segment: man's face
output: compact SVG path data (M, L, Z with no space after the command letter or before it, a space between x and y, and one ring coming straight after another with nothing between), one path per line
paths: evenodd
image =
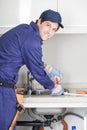
M43 41L48 39L52 37L55 33L59 27L58 23L54 22L48 21L41 22L41 19L39 19L37 25L39 29L40 36Z

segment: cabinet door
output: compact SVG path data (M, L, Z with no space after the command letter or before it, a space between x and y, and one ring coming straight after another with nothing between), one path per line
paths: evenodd
M36 21L39 17L42 12L47 9L52 9L56 11L57 11L57 0L42 0L44 1L40 0L7 0L9 1L4 0L0 0L0 33L3 33L10 29L12 27L18 24L23 23L28 23L28 25L30 21Z
M0 0L0 34L3 34L4 33L13 27L20 23L20 4L19 0Z
M56 11L57 11L57 0L42 0L44 1L40 0L31 0L31 19L34 20L38 19L40 15L43 11L48 9L52 9Z
M20 0L20 23L28 23L33 20L33 21L37 21L35 20L38 19L40 15L44 10L48 9L52 9L57 11L57 0L51 0L53 1L49 0L42 0L44 1L40 0Z
M63 22L65 26L65 30L66 32L81 33L87 33L87 14L86 16L87 8L87 0L64 0L66 1L62 0L58 0L58 9L61 13L63 18Z
M4 0L0 0L0 26L5 26L3 27L8 26L12 26L19 23L19 0L6 0L8 1Z

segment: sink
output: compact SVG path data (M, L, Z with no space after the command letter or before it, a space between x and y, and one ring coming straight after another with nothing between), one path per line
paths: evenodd
M46 121L50 116L50 119L55 116L58 116L62 114L66 111L66 108L29 108L31 109L27 109L27 111L30 118L31 116L33 120L39 120L43 122Z
M66 108L31 108L31 109L34 114L45 115L57 115L61 114L65 112Z
M42 122L47 120L47 117L51 117L58 116L62 114L66 111L66 108L29 108L31 109L27 109L27 111L30 118L31 116L33 120L38 120L42 121Z
M31 92L31 98L30 96L27 100L26 98L26 102L28 102L30 106L30 103L38 103L36 104L42 103L42 100L44 104L45 99L43 99L47 97L45 96L51 96L51 90L46 89L45 90L43 86L34 79L30 72L28 72L27 75L28 79L27 79L29 90L31 89L30 94ZM35 119L36 118L37 120L37 116L40 120L41 117L40 115L44 116L47 115L54 115L52 116L57 115L59 115L65 112L66 110L66 108L50 108L46 107L48 108L43 108L45 107L41 105L41 108L37 107L38 108L33 107L35 108L31 108L27 109L29 115ZM37 96L37 100L36 98ZM47 99L45 100L47 101ZM48 107L49 105L48 103ZM38 117L39 115L40 117ZM40 96L42 97L39 97ZM49 101L48 102L49 103Z

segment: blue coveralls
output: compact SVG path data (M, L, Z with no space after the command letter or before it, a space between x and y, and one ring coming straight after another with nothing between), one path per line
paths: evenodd
M42 60L42 44L43 44L39 34L39 31L37 26L36 23L32 22L31 21L30 25L26 24L21 24L7 32L0 37L0 82L6 82L16 84L18 79L18 72L21 66L26 65L29 70L37 81L46 88L51 89L55 86L54 85L53 81L50 80L48 76L44 70L44 66ZM8 128L15 114L16 110L16 104L17 102L15 93L14 89L10 88L5 88L7 87L4 86L0 87L0 130L8 130ZM13 129L15 130L15 128Z

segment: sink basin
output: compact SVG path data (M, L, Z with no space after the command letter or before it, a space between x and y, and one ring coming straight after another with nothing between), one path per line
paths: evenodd
M66 111L66 108L31 108L27 110L29 117L30 117L34 120L39 120L43 122L46 121L48 117L52 117L61 115L62 114Z
M65 112L66 108L31 108L31 109L34 114L45 115L57 115L61 114Z

